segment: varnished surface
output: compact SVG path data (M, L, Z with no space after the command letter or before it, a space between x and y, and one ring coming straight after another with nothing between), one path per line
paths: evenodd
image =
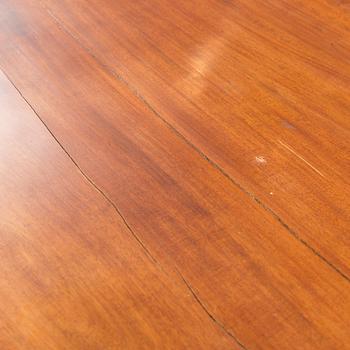
M0 68L0 134L0 345L1 349L350 349L349 139L350 83L350 14L345 1L267 1L69 0L0 0Z

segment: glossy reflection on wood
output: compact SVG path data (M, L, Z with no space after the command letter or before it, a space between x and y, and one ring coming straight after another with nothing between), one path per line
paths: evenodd
M345 114L349 106L348 15L344 7L332 1L315 1L312 6L304 1L176 1L107 1L3 0L0 4L0 66L23 96L1 75L1 169L1 266L1 321L0 346L11 349L116 349L346 349L350 341L349 224L348 150L349 122Z
M349 205L350 191L348 177L350 170L349 152L350 124L348 116L350 108L350 51L349 36L350 16L341 6L321 1L312 2L314 6L309 6L307 1L185 1L158 0L151 3L147 0L127 1L103 1L103 6L98 6L101 0L83 1L66 1L45 0L44 2L57 21L61 24L102 63L125 80L167 121L249 192L258 198L273 211L302 239L318 251L350 278ZM256 157L263 157L267 162L256 162Z
M217 324L210 318L179 275L165 273L147 254L132 234L114 208L79 171L4 76L0 73L0 95L1 113L0 136L0 190L2 194L0 204L1 233L0 258L0 306L1 314L0 349L88 349L183 348L194 347L200 349L240 349L235 341Z

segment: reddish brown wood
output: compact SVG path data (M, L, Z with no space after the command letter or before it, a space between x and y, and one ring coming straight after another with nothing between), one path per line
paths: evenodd
M3 0L0 4L0 65L74 161L111 202L106 203L97 191L88 201L85 194L75 194L84 183L79 172L79 187L70 172L58 183L54 198L60 201L68 182L75 204L60 205L51 218L65 228L59 232L38 215L57 206L50 198L47 182L39 182L43 197L18 199L19 193L5 185L4 192L13 195L13 206L2 200L8 224L17 235L25 225L23 205L28 205L39 229L29 226L27 230L37 250L48 245L51 235L59 237L69 228L74 245L54 240L47 254L70 256L87 245L94 263L80 258L73 277L69 273L70 260L60 261L62 280L76 277L82 284L96 268L105 284L112 283L107 295L97 282L93 290L79 291L75 299L65 299L67 284L56 285L61 298L45 299L52 308L63 309L68 319L77 319L79 312L86 312L101 292L106 306L121 294L116 280L122 279L127 302L118 304L118 310L111 317L109 311L92 309L91 314L122 322L125 344L118 344L118 337L104 330L104 323L97 317L97 345L88 338L76 343L75 348L96 348L105 341L113 348L221 348L237 344L246 349L345 349L349 341L350 294L347 273L348 236L346 159L348 123L340 112L347 106L346 63L340 61L343 43L341 35L333 59L326 53L316 64L339 61L335 69L312 80L314 69L295 53L284 54L268 45L266 38L257 39L255 16L242 16L242 23L234 22L252 6L249 12L266 21L265 36L271 26L282 33L289 33L285 26L298 21L294 17L278 27L275 18L293 3L249 2L245 4L216 2L195 3L155 1L153 9L147 2L79 1L44 1L45 8L33 0ZM35 346L43 348L53 332L66 331L65 336L51 339L51 348L69 347L67 336L76 336L78 330L63 318L58 326L49 318L47 328L27 324L18 330L11 326L6 333L7 339L17 339L28 326L35 335ZM332 19L338 12L333 3L318 2L314 5L321 14L311 21L324 20L337 34L346 32L346 14L339 23ZM300 28L305 38L290 34L287 48L297 51L308 47L310 56L321 50L319 43L311 44L316 35ZM132 259L140 248L112 209L110 203L116 206L134 233L159 264ZM31 278L37 281L36 290L40 294L52 272L37 264ZM112 225L110 213L127 235L113 244L113 234L100 229ZM4 296L21 305L31 299L5 289ZM141 282L148 281L151 295L159 295L159 300L140 296ZM50 313L35 305L30 307L26 320ZM114 252L128 258L116 274L113 268ZM12 323L11 308L0 299L0 309L5 309L4 320ZM55 154L48 157L55 172L61 168ZM28 279L21 275L11 286L25 287ZM155 307L159 301L159 319L146 317ZM24 140L14 138L24 152L29 147ZM344 104L327 103L334 93ZM29 173L13 182L27 182L34 175ZM3 259L8 264L20 264L12 255ZM7 270L17 276L22 269L16 265ZM160 291L157 285L163 280L170 290ZM82 303L81 310L71 310L71 302ZM312 7L301 1L304 16ZM309 75L295 75L298 66ZM76 217L82 220L81 228L74 226ZM129 266L135 266L135 276L128 273ZM32 236L38 231L47 241ZM139 332L133 333L135 316ZM180 300L186 286L188 297ZM13 170L4 177L9 183ZM308 101L302 101L303 88ZM223 24L215 26L221 15ZM315 103L327 91L323 101ZM320 92L312 89L319 84Z
M350 52L349 39L350 17L343 7L332 1L286 1L185 1L157 0L117 1L107 0L81 1L66 1L44 0L52 15L84 46L88 48L98 60L118 74L165 119L244 188L272 210L300 237L349 277L350 246L349 237L349 180L350 164L349 151L350 125L348 116L350 108ZM262 156L267 162L255 161Z
M181 278L175 274L169 275L147 255L113 207L80 172L1 72L0 77L0 103L1 107L0 132L0 348L4 350L27 349L151 349L157 348L240 349L235 340L210 318Z

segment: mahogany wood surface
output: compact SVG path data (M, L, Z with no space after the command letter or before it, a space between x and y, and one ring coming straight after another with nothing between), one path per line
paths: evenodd
M154 0L118 1L111 0L99 1L43 0L53 17L101 62L128 83L155 111L253 196L259 198L263 205L273 212L301 238L350 278L350 245L348 231L350 222L348 197L350 193L348 176L350 169L349 145L350 131L350 43L349 39L350 13L333 1L312 1L312 6L306 1L247 0L223 1Z
M0 73L0 94L1 116L0 139L1 154L0 171L0 228L1 232L0 257L0 349L91 349L158 348L241 349L229 335L209 317L181 277L167 273L149 257L110 202L88 181L65 153L4 75Z
M0 0L0 67L6 75L0 75L0 275L0 349L350 349L349 138L350 21L346 1L280 1L60 0Z

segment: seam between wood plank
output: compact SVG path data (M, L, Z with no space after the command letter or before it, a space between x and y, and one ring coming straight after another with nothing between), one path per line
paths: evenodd
M229 336L244 350L248 350L231 331L227 330L225 326L217 319L215 317L208 309L205 305L203 301L198 297L190 283L186 280L179 270L175 267L176 270L178 274L194 298L200 306L205 312L211 320L215 323Z
M163 273L169 275L160 263L152 254L128 223L126 219L116 205L103 190L99 188L95 182L86 174L53 133L48 126L35 110L34 108L2 68L0 68L1 71L29 107L40 121L48 132L74 165L85 180L112 206L136 241L141 247L144 252L151 262L161 269ZM212 315L188 282L181 273L176 266L174 266L175 272L188 290L196 302L208 317L228 336L238 345L244 350L250 350L244 346L233 333L227 330L223 324Z
M146 254L150 259L154 263L159 264L156 259L155 259L139 237L135 233L130 226L125 218L121 213L119 209L111 199L107 195L103 190L99 188L89 176L85 173L74 159L49 128L42 118L38 114L30 103L6 73L3 68L1 70L3 73L22 98L34 113L41 122L45 128L72 162L80 173L91 186L104 197L106 201L110 204L121 218L127 228L131 233L144 250Z
M287 231L287 232L302 244L348 282L350 282L350 277L329 261L320 253L303 239L286 223L282 219L275 211L263 202L253 193L249 191L236 180L232 177L221 167L190 141L159 113L123 76L114 69L103 63L97 58L93 51L81 43L80 39L70 32L62 22L48 9L42 4L44 8L61 30L65 32L76 41L79 46L83 49L109 74L125 85L135 96L141 100L146 107L154 113L154 115L164 122L167 126L172 131L194 150L204 159L214 167L232 183L244 193L250 197L260 206L274 217Z

